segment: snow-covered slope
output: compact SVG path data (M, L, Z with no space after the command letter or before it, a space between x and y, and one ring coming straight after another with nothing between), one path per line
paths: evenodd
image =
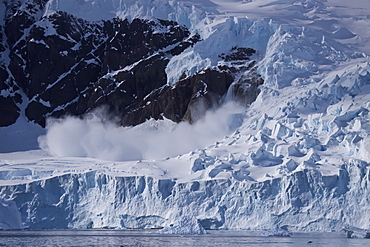
M153 18L176 21L182 25L191 26L195 26L205 18L207 13L219 13L216 9L216 4L209 0L197 1L193 0L185 1L170 1L156 0L152 1L142 0L137 1L131 0L89 0L85 1L67 0L63 1L51 0L46 3L45 15L48 15L60 10L65 11L83 19L94 21L111 19L115 17L132 20L136 18L145 19L153 19Z
M145 0L135 1L109 0L89 0L83 1L69 0L61 1L51 0L46 3L45 16L59 10L68 12L83 19L92 20L110 19L116 17L132 19L137 18L152 18L167 19L179 22L180 24L190 26L194 31L198 28L203 28L204 21L214 20L220 17L233 17L253 19L271 19L281 24L285 24L310 27L327 36L332 36L352 45L357 46L358 49L369 52L369 48L365 45L369 40L370 33L368 29L362 27L367 26L370 13L368 0L358 0L352 1L338 0L225 0L204 0L200 1L186 0L165 1L159 0L149 1Z
M121 17L161 18L174 20L186 25L194 33L199 33L203 40L170 59L166 69L168 84L172 85L184 75L190 76L208 68L221 68L227 61L220 59L220 54L230 52L236 46L256 49L257 72L265 79L257 100L243 110L230 103L210 113L193 125L176 124L169 120L150 120L136 127L122 128L94 117L82 119L72 118L51 122L47 128L47 134L39 139L44 151L0 154L1 200L15 200L25 228L87 228L91 227L154 228L179 224L190 218L196 219L205 229L273 229L283 227L292 230L338 231L347 224L366 229L370 227L370 219L367 214L370 204L369 192L370 132L370 50L367 44L370 39L370 0L341 1L327 0L184 1L113 1L48 1L45 15L57 10L64 10L86 19ZM247 79L250 74L239 73L239 78ZM97 15L97 10L103 10L101 15ZM14 223L19 218L14 213Z

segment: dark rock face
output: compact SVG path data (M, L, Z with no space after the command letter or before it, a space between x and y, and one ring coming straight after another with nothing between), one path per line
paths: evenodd
M26 18L24 13L14 15L8 22L6 29L7 36L11 37L8 41L9 47L13 47L10 53L11 60L9 68L19 85L31 101L26 109L26 115L30 119L44 126L46 117L68 114L78 115L103 104L113 106L134 103L154 89L166 83L166 77L164 70L168 60L168 56L177 54L197 41L196 37L190 39L187 29L173 22L160 20L156 22L135 19L130 23L126 20L117 19L93 23L82 20L63 12L58 12L50 16L31 23L32 17ZM12 30L19 30L13 27L26 20L29 29L26 37ZM108 85L111 71L122 71L112 85ZM123 68L136 63L133 70ZM168 46L175 46L170 50L166 51ZM122 87L117 87L116 83L122 84ZM124 89L127 93L121 93Z
M14 81L11 79L7 70L7 66L5 65L1 55L5 53L8 48L6 43L4 26L0 26L0 127L8 126L15 123L19 115L20 110L17 105L16 102L20 103L21 97L19 93L17 93L18 88L14 85Z
M264 81L262 77L257 73L255 65L256 61L252 61L242 66L238 66L240 73L234 82L231 89L232 96L234 100L238 102L242 105L247 107L248 106L255 101L257 97L260 92L259 86L263 84Z
M174 121L179 122L185 120L192 122L203 116L206 110L216 106L221 103L222 97L227 91L233 81L233 77L229 73L223 72L219 72L215 70L207 70L202 73L200 73L185 79L180 80L175 87L169 86L167 85L154 91L143 100L139 106L129 112L123 117L122 124L127 125L133 125L144 122L147 119L151 117L158 119L165 117Z
M104 107L120 119L122 125L136 125L150 118L158 119L165 117L177 122L185 120L191 122L200 118L206 110L219 105L231 84L237 80L233 85L235 96L249 103L253 102L258 93L257 87L264 81L253 70L254 62L249 60L255 51L249 48L235 47L228 53L218 56L225 61L225 65L202 71L192 76L183 78L173 87L168 86L165 69L172 56L180 54L187 48L192 46L200 40L199 34L192 36L186 28L174 22L162 20L152 21L136 19L131 22L119 19L96 22L89 22L75 17L65 12L57 12L49 16L41 17L47 0L34 0L22 5L19 0L5 2L6 9L5 24L0 30L0 53L8 52L9 63L0 63L0 126L6 126L14 123L20 114L22 102L28 119L44 126L47 116L59 117L65 115L82 115L99 107ZM26 102L21 101L24 94Z
M238 102L244 106L248 106L255 101L260 91L258 87L263 84L264 80L257 72L256 61L249 59L256 52L254 49L241 47L233 47L229 54L222 54L219 56L225 60L225 65L217 67L219 70L227 72L234 75L234 81L231 87L230 91L230 95L232 99Z
M234 47L230 50L232 51L228 54L226 54L222 53L222 54L218 56L228 62L233 61L238 61L249 60L249 57L253 55L256 51L255 50L251 48L238 47Z
M22 102L21 96L19 93L19 88L15 85L13 81L8 79L9 78L9 74L6 69L0 64L0 127L3 127L11 125L15 123L20 114L20 108L16 105Z
M19 117L19 108L17 107L12 99L8 97L6 98L1 96L0 99L0 119L1 117L0 127L8 126L15 123L17 118Z

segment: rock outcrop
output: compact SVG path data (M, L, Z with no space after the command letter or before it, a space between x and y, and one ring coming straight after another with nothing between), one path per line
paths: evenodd
M13 1L6 3L5 19L0 31L0 52L8 59L0 63L0 126L7 126L15 123L21 112L31 121L45 127L47 117L60 117L66 115L82 115L99 107L103 107L124 125L136 125L150 118L161 118L165 117L177 122L185 120L191 122L195 121L201 117L207 109L215 107L221 103L231 84L236 81L234 86L235 95L240 99L247 96L247 103L253 102L258 93L257 87L264 81L253 70L254 62L249 60L255 51L249 48L235 47L227 54L220 54L220 60L224 61L223 66L213 67L188 77L184 76L175 86L169 86L167 82L166 67L171 58L200 41L199 34L192 35L187 28L173 21L135 19L131 21L116 18L109 20L92 22L81 19L65 12L59 11L46 15L42 14L47 1L34 1L23 2Z

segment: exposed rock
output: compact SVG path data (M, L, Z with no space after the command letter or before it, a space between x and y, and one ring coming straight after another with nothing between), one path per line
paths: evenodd
M263 84L264 81L260 75L256 72L256 68L254 66L252 69L248 71L248 73L243 74L233 85L232 92L234 100L240 103L245 106L248 106L255 101L257 97L260 92L259 86Z
M230 50L232 51L228 54L224 54L224 53L219 56L221 58L228 62L231 61L238 61L249 60L249 57L253 55L256 51L255 50L251 48L238 47L234 47Z
M17 119L19 116L19 109L16 105L11 97L4 97L0 96L0 127L8 126L15 123Z
M154 91L144 99L137 108L130 111L123 117L122 124L127 125L135 125L143 122L151 117L158 119L165 117L174 121L179 122L185 120L192 122L200 118L208 108L214 107L221 103L222 97L227 91L234 79L228 72L221 72L214 70L207 70L188 78L180 80L175 87L167 85Z
M1 85L7 93L1 96L1 127L15 122L20 113L21 94L28 98L25 113L28 119L44 126L48 117L59 117L65 115L82 115L99 107L104 107L118 118L123 125L136 125L150 118L158 119L165 117L177 122L185 120L193 122L202 117L207 109L215 107L221 103L231 84L233 85L234 96L247 105L254 101L259 92L258 87L263 81L253 68L255 63L251 58L255 52L252 48L233 47L228 54L220 54L220 66L207 69L189 77L184 77L173 87L168 86L165 69L171 57L179 54L199 41L201 37L197 34L192 36L187 28L172 21L159 20L153 21L135 19L130 22L116 18L106 21L90 22L61 11L46 16L42 15L46 0L35 0L24 3L15 0L5 3L6 9L5 26L0 28L0 52L8 52L9 63L0 68Z
M26 115L30 119L44 126L46 117L68 114L79 115L89 110L104 104L110 105L112 110L117 110L123 114L120 107L140 100L154 89L165 84L166 80L164 69L168 61L167 55L176 55L197 41L199 37L189 37L190 33L183 27L174 22L159 20L155 22L136 19L130 23L126 20L114 19L110 21L94 22L85 21L63 12L58 12L50 16L36 20L28 16L26 12L17 13L7 22L6 33L13 38L8 39L9 46L14 47L11 51L9 56L11 60L9 68L23 90L30 99L30 103L26 109ZM22 30L13 31L15 25L21 22L25 22L24 26L29 28L28 34L23 35ZM132 72L123 68L135 63L139 63ZM109 80L112 71L121 71L114 80ZM122 89L128 93L122 95ZM161 54L161 50L167 51ZM123 84L122 88L117 86Z
M21 103L21 97L17 92L16 94L17 87L14 85L11 86L7 84L8 80L7 82L9 76L6 70L1 66L0 67L0 127L8 126L15 123L20 114L19 113L20 110L16 103Z

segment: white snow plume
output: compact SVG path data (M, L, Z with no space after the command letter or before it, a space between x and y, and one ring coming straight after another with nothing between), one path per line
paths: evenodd
M47 133L39 138L40 147L54 156L90 157L107 160L124 161L172 157L186 153L199 148L203 148L212 144L229 133L237 127L238 119L241 121L242 108L231 101L218 109L207 112L204 118L199 120L194 125L184 122L177 124L168 119L160 120L151 119L143 124L133 127L123 127L119 126L112 121L105 121L102 114L95 113L87 115L83 118L73 117L66 117L62 119L49 119L47 123Z

